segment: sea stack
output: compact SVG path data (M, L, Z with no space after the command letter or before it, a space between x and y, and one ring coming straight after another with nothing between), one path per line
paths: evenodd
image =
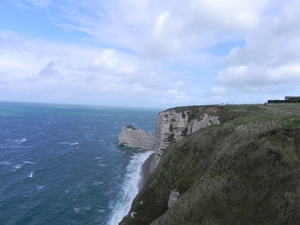
M147 133L141 129L137 129L132 126L133 125L128 125L123 129L121 133L118 137L119 145L122 146L126 145L126 146L135 148L139 149L154 150L155 148L155 139L154 135L150 132Z

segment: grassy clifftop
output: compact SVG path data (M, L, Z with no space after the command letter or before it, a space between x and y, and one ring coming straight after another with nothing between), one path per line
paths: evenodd
M186 224L298 224L300 220L300 104L285 104L279 105L275 104L265 106L259 105L225 106L218 113L222 124L210 126L186 137L181 141L169 146L163 156L160 163L136 198L130 212L133 216L125 217L121 224L133 224L137 225L150 224L154 225L159 224L169 225ZM168 210L168 199L172 189L177 189L180 193L179 200Z

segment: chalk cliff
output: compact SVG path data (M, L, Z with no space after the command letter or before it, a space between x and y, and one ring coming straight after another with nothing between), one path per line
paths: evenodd
M137 148L150 150L154 150L155 149L154 142L155 144L155 139L154 135L150 132L147 133L141 129L137 129L132 126L133 125L128 125L128 126L124 128L118 138L119 144L120 146L125 145L131 147Z
M202 128L206 127L213 124L220 124L220 121L218 120L218 116L213 114L220 111L221 109L217 107L203 106L192 106L188 107L181 107L169 109L160 113L157 118L155 136L155 150L157 154L158 161L166 148L172 143L178 142L184 137L197 131Z
M163 154L158 165L136 197L128 214L120 223L120 225L168 225L217 224L299 224L300 216L300 104L271 104L269 105L232 105L216 107L186 107L169 109L159 114L157 121L158 125L157 129L161 128L161 132L157 134L161 139L157 140L158 148ZM212 123L217 116L221 124L202 129L183 138L175 143L170 143L185 135ZM164 147L169 145L164 152Z
M119 145L126 145L132 147L144 149L155 150L157 155L158 162L164 151L170 144L179 141L184 137L197 131L202 128L209 126L213 124L219 124L220 122L217 115L214 114L218 112L222 109L217 107L209 106L190 106L188 107L184 107L172 108L159 113L156 120L156 125L155 136L151 132L147 133L141 129L136 129L130 125L124 128L119 136Z

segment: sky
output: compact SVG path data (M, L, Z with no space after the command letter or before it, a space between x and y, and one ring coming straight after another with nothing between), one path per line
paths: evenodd
M83 1L67 0L0 0L0 101L55 103L163 108L187 105L263 103L270 99L282 99L286 96L300 96L300 0L109 0L87 0Z

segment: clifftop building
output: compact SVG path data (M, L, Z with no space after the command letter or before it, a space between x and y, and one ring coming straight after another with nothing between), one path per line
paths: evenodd
M268 100L268 103L300 103L300 96L285 96L285 100Z
M300 96L285 96L285 100L295 100L300 101Z

